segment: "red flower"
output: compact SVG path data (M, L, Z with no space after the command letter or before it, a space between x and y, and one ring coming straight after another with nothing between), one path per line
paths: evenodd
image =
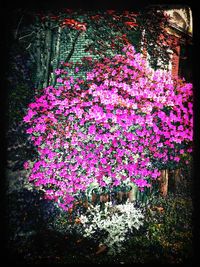
M63 26L61 27L65 27L67 25L75 29L80 30L86 31L86 23L82 23L77 21L73 19L64 19L64 20L61 25Z
M107 13L110 15L116 12L113 10L107 10Z
M79 30L86 31L86 23L76 23L75 28L75 29Z
M60 18L57 16L51 16L50 18L53 20L58 20Z
M96 16L91 16L91 19L94 20L100 20L101 18L101 16L99 15L94 15Z
M134 28L134 27L138 26L138 24L134 22L130 21L123 23L130 28Z

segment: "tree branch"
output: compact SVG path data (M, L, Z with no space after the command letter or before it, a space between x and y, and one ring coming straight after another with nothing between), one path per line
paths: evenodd
M72 47L70 52L65 60L65 62L68 62L72 56L74 52L76 43L77 43L78 37L80 36L81 32L82 31L78 31L73 43Z
M21 40L25 38L34 34L35 34L35 31L32 31L32 32L21 37L20 36L18 40Z
M20 19L15 32L15 39L17 39L17 37L20 25L24 16L24 14L23 14Z

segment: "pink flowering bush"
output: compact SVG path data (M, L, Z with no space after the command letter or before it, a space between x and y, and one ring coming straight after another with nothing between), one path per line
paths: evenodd
M148 68L146 63L141 54L135 52L133 46L126 46L120 55L116 55L112 58L105 58L100 62L95 63L92 70L88 72L84 80L78 76L81 66L74 68L75 77L69 76L66 68L56 70L57 78L57 86L45 88L42 95L36 98L34 103L29 104L27 115L23 119L30 127L26 130L38 151L38 158L31 167L29 180L44 191L47 198L55 200L64 209L71 208L75 199L79 197L93 182L101 188L106 187L111 190L115 187L127 183L132 182L140 189L151 186L151 181L159 177L161 169L168 167L174 168L186 160L188 155L191 151L193 122L192 113L192 84L186 83L182 80L173 79L170 73L160 70L154 71Z

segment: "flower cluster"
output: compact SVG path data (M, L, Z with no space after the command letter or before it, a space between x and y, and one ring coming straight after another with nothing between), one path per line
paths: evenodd
M81 215L79 219L81 224L84 237L88 237L92 239L96 239L96 235L100 236L100 245L105 245L109 248L108 254L115 254L120 253L123 249L123 244L126 240L128 236L132 233L134 229L139 230L143 223L144 216L140 210L135 208L134 204L127 201L125 204L122 204L113 206L112 202L105 203L104 209L101 209L100 205L92 206L88 208L87 212L83 215Z
M169 72L159 70L155 71L148 68L146 63L141 54L135 52L134 48L129 45L124 48L121 54L95 63L93 69L86 76L86 80L77 75L81 70L81 66L74 68L75 76L69 76L65 69L56 70L58 85L54 87L50 86L44 89L43 95L36 97L35 102L30 104L24 121L31 126L26 130L38 151L39 157L33 166L29 179L44 190L47 198L53 199L64 209L72 208L74 199L87 189L91 183L97 183L101 187L107 187L111 189L125 181L134 183L141 189L151 186L151 179L156 179L160 174L159 170L167 166L180 164L191 151L193 121L192 114L192 85L181 80L173 80Z

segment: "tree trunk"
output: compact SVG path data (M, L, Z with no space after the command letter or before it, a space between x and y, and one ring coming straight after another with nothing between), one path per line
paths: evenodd
M177 192L180 183L181 181L181 169L180 168L175 170L174 171L174 177L175 189Z
M100 202L103 202L104 203L109 201L109 195L107 194L104 194L100 195Z
M41 42L40 29L38 29L36 37L36 78L35 87L37 92L35 93L37 93L41 86Z
M130 202L136 201L137 193L138 189L136 185L131 185L132 189L128 192L128 198Z
M165 197L166 195L167 197L168 189L169 172L166 168L165 170L161 170L160 183L160 191L161 195Z
M123 198L123 193L124 192L120 191L117 193L117 197L118 201L122 202Z
M60 25L58 28L57 36L56 47L55 52L55 56L54 56L56 60L55 69L58 69L60 61L60 49L61 37L61 33L62 29ZM54 75L53 78L53 86L55 86L56 82L56 75Z
M49 85L49 81L51 69L50 70L51 65L52 43L53 39L52 41L52 30L50 28L50 23L48 23L47 26L48 27L46 31L46 41L45 39L46 45L46 67L45 76L44 87L47 87Z
M40 77L40 83L39 87L41 90L44 86L45 80L46 64L46 45L45 47L46 39L46 32L45 30L41 28L40 38L40 42L41 46L40 45L40 50L41 54L40 52L41 65L40 70L41 70Z

